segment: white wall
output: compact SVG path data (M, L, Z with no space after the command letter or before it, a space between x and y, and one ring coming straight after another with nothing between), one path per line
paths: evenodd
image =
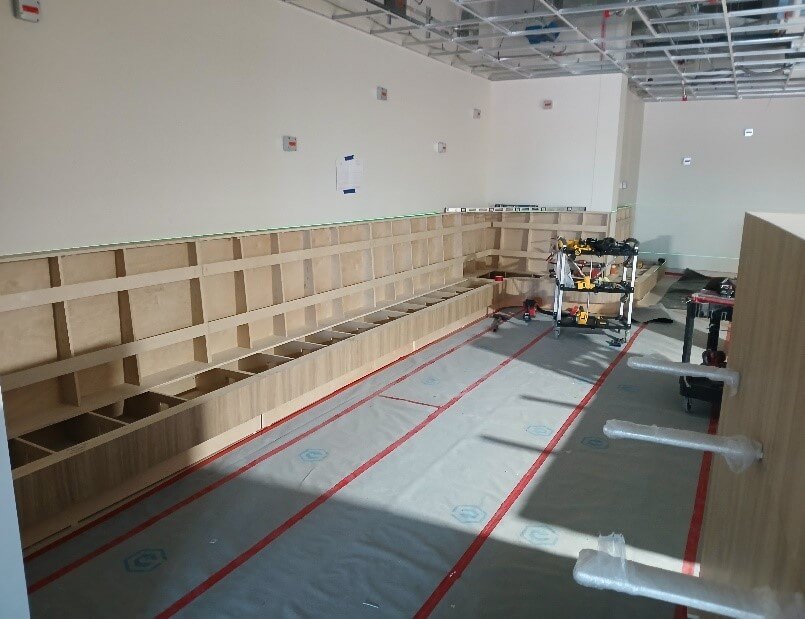
M668 257L668 264L674 268L688 267L702 270L736 272L744 212L749 211L790 212L805 213L805 168L803 164L803 146L805 142L805 98L791 99L705 101L699 102L647 103L645 108L640 175L636 215L636 235L641 241L641 250ZM691 167L681 166L683 156L692 156ZM744 128L754 128L754 137L744 138Z
M485 205L482 167L487 148L491 83L280 2L265 0L203 0L139 1L78 0L44 3L41 23L32 25L13 18L9 6L0 10L0 189L0 255L45 249L346 220L440 210L446 206ZM354 153L366 161L365 185L357 196L338 195L335 189L335 158ZM297 153L282 153L281 135L295 134L301 142ZM389 88L389 102L375 100L376 85ZM448 154L435 153L436 141L448 142ZM481 121L471 119L474 106L484 111Z
M7 440L5 418L3 412L2 397L0 393L0 494L0 575L0 617L11 619L22 619L29 616L27 595L15 501L13 490L9 454L5 446Z
M492 83L492 134L487 176L487 198L490 203L507 203L586 206L597 211L609 211L618 204L615 186L617 180L619 146L622 135L620 113L626 87L623 75L609 75L498 82ZM543 99L553 99L553 110L542 110Z
M640 163L644 113L644 103L638 96L631 92L627 92L625 96L622 111L624 124L623 128L622 151L620 166L620 172L618 176L618 205L636 205L640 173ZM626 182L626 189L621 188L621 181Z

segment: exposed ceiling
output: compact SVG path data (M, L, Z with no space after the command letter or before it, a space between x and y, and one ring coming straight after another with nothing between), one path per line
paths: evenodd
M805 4L789 0L636 0L632 2L592 3L587 0L407 0L284 0L448 64L494 80L520 79L622 72L629 80L631 88L646 100L715 99L805 96Z

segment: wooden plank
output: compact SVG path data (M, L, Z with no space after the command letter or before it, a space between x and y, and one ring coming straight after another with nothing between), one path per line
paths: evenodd
M764 459L740 475L732 473L722 458L714 457L707 496L701 550L701 577L749 589L764 587L783 592L804 592L805 588L805 489L802 476L805 469L805 417L802 404L805 399L805 330L800 310L795 301L805 287L805 215L747 214L744 223L728 367L740 372L741 382L737 396L723 396L718 435L744 435L763 443Z
M389 245L399 241L395 237L374 242L360 241L329 247L310 248L270 255L236 259L177 268L159 268L160 259L171 260L176 258L177 249L144 259L140 258L138 265L147 264L153 271L119 277L49 288L44 284L39 287L19 292L7 283L7 287L15 292L0 294L0 312L8 311L85 297L187 280L205 275L214 275L248 269L282 264L286 262L368 249L374 246ZM423 239L442 235L442 229L408 235L413 239ZM456 232L462 231L466 227L454 226ZM482 224L475 224L469 228L476 228ZM181 251L187 251L183 243ZM7 265L24 264L11 262ZM141 247L136 250L152 249Z
M504 222L493 222L492 226L496 228L515 230L555 230L559 229L567 231L574 231L579 232L583 231L594 232L608 232L608 226L597 226L578 224L554 224L532 223L519 223L502 221Z
M67 304L63 303L56 303L52 305L58 359L64 359L72 357L75 351L71 340ZM80 398L78 380L75 374L58 376L61 403L76 406L80 404ZM64 277L61 258L56 257L48 259L50 270L51 285L55 287L63 285Z
M60 255L90 253L102 250L135 249L143 247L148 248L174 244L181 242L191 242L237 236L244 237L269 234L290 229L299 230L333 226L338 228L365 224L343 223L341 224L324 224L309 226L301 226L294 228L270 229L253 231L222 233L200 236L161 240L148 240L135 242L110 244L99 247L88 247L66 248L19 254L4 255L0 256L0 263L9 263L42 259ZM391 221L395 219L404 218L420 217L430 219L440 219L445 216L429 214L431 215L399 216L386 218L385 221Z
M121 343L130 343L135 340L129 291L122 291L118 293L118 315L120 327L120 333ZM132 356L123 358L124 378L127 383L134 384L139 384L140 380L140 375L138 362L136 356ZM121 249L116 251L116 273L118 277L124 277L128 274L126 260L126 250Z

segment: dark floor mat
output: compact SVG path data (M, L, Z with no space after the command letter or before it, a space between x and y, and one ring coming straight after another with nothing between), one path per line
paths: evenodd
M649 307L638 307L634 309L632 319L633 324L638 323L651 323L655 322L666 323L672 323L674 320L665 308L657 306L651 306Z
M691 294L699 291L705 287L711 278L695 271L686 268L683 274L678 281L671 285L659 303L667 309L684 309Z

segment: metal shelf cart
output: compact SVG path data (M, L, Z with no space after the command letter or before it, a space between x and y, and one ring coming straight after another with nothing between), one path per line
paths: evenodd
M561 237L557 239L556 253L554 306L553 310L556 338L563 328L581 328L613 331L619 335L611 337L610 345L619 346L626 342L631 326L639 245L637 240L630 238L620 242L611 238L566 240ZM618 317L594 316L589 313L591 295L597 293L621 294ZM565 292L588 293L587 309L580 305L575 312L563 310L563 298ZM610 279L613 270L617 271L618 279Z
M722 321L732 321L735 298L705 289L691 295L687 305L685 329L683 344L682 362L689 363L691 359L695 317L702 315L709 317L709 323L706 349L703 355L703 364L726 367L726 354L718 350L721 325ZM702 400L719 408L722 397L723 383L697 377L679 377L680 393L684 399L684 410L691 413L693 400Z

